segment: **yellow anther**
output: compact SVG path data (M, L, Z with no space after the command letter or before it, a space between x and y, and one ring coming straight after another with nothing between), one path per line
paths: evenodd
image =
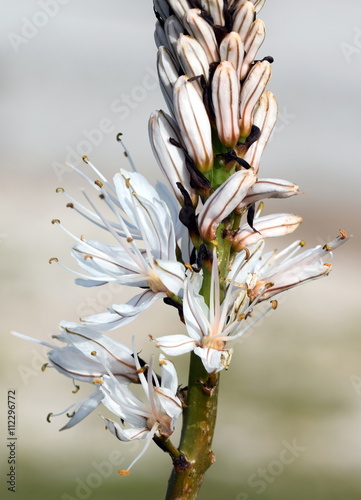
M306 246L306 242L303 240L301 241L300 241L299 245L302 247Z
M245 319L246 317L246 316L243 312L237 319L237 321L241 321Z
M94 257L90 254L86 254L85 256L84 254L84 260L90 259Z
M68 208L72 208L73 209L74 208L74 204L73 203L69 203L65 206Z
M91 353L89 353L93 356L96 356L97 354L97 352L95 351L91 351Z
M331 251L333 249L327 244L326 243L323 247L323 250L327 251Z
M273 300L272 299L271 304L273 310L277 309L278 305L278 301L277 300Z
M146 371L147 367L148 366L144 366L142 367L138 369L137 369L136 373L144 373Z
M94 182L97 186L101 188L103 187L103 183L99 180L95 180Z
M83 162L87 164L89 163L89 160L87 156L85 154L82 158Z
M340 229L339 231L340 233L341 239L345 239L347 238L347 234L344 230Z
M53 224L59 223L60 225L60 220L58 219L54 219L50 222Z
M93 378L93 384L97 384L101 385L103 384L103 380L99 378L95 378L94 380Z
M329 268L333 267L332 266L332 264L330 263L324 263L324 267L325 266Z
M193 269L190 263L186 263L184 264L186 268L192 271L193 271Z
M44 363L41 368L41 371L44 372L45 371L47 366L48 366L49 363Z
M56 193L63 192L64 192L64 189L60 187L59 187L57 188L56 189Z
M165 365L167 365L167 361L165 360L160 360L159 363L160 366Z
M129 188L130 186L130 178L126 178L125 181L126 187Z
M126 476L130 474L132 472L128 470L118 470L118 474L121 476Z
M127 237L126 241L129 243L135 240L131 237Z
M58 262L58 258L54 257L49 259L49 264L51 264L53 262Z
M210 243L217 247L218 247L218 241L216 240L212 240Z

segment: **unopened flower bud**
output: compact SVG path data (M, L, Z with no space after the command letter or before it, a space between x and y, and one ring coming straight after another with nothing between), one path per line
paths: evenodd
M207 58L209 64L213 62L219 61L219 55L218 46L213 28L210 25L206 20L201 17L201 9L190 9L185 16L184 20L186 24L186 27L190 34L200 43L203 48Z
M245 41L247 34L254 20L255 9L253 3L249 1L246 1L239 6L235 12L232 27L232 31L238 32L243 43Z
M260 98L266 87L271 76L271 64L267 61L258 61L253 67L249 73L241 89L240 101L240 114L241 118L240 123L240 136L243 138L247 138L251 131L253 122L253 116L254 110Z
M252 24L245 40L244 47L246 54L243 61L240 78L242 80L245 78L250 68L253 63L259 49L263 43L266 35L264 22L258 19Z
M181 22L183 18L186 13L189 9L190 8L189 4L187 0L168 0L168 2L172 9Z
M258 14L263 7L265 3L266 0L252 0L253 5L254 3L255 9L255 13Z
M211 128L207 112L202 99L196 89L193 82L189 82L187 75L180 76L175 84L173 97L174 113L184 142L191 157L200 171L205 172L211 169L213 165L213 152Z
M154 0L154 7L155 11L159 14L164 21L170 16L170 12L169 3L168 4L167 0Z
M274 214L270 215L264 216L255 219L253 223L254 229L253 229L247 224L242 225L235 235L229 237L232 243L232 249L237 252L265 238L282 236L291 233L301 224L302 220L300 216L289 214Z
M202 47L197 40L189 36L184 35L180 35L177 44L177 52L179 60L185 73L189 75L190 77L203 75L206 81L208 81L209 66L207 57Z
M177 186L177 182L180 182L188 192L191 197L193 204L196 205L198 200L198 196L192 188L191 189L189 176L186 165L186 161L184 153L182 149L174 145L170 141L170 137L181 143L181 139L179 135L179 131L175 120L162 111L156 111L152 113L149 122L149 131L150 143L155 157L159 166L172 188L174 193L181 205L183 204L183 198Z
M252 168L248 170L241 170L233 174L210 196L201 210L199 216L198 221L199 231L204 240L209 241L213 241L216 236L216 231L222 220L232 213L246 195L249 189L254 183L256 179Z
M256 183L249 189L247 195L237 207L236 211L242 212L244 208L257 202L263 199L276 198L287 198L299 193L299 187L296 185L285 180L268 178L266 179L258 179Z
M155 27L154 38L157 48L161 46L165 46L165 47L169 48L168 41L166 35L162 26L159 21L157 21Z
M157 54L157 69L160 85L161 90L163 94L165 100L170 111L173 113L173 90L175 83L179 77L179 73L178 69L177 64L166 47L160 47Z
M220 45L220 57L221 61L225 60L231 62L236 70L238 78L240 79L241 71L244 55L244 45L239 34L232 31L225 36L222 41Z
M239 126L239 93L240 85L237 73L232 63L223 60L218 66L214 74L212 82L212 99L216 120L216 125L219 138L222 144L228 147L234 147L238 140L240 131Z
M253 123L260 129L261 133L259 138L250 148L247 152L244 157L245 160L254 167L256 173L258 172L262 154L274 129L276 123L278 110L277 102L274 96L271 92L267 91L262 95L258 106L255 111Z
M264 5L266 0L251 0L251 2L254 6L255 12L257 15ZM243 4L247 2L247 0L231 0L229 3L229 7L235 8L236 10Z
M177 60L177 41L181 34L184 34L185 29L176 16L172 15L173 16L168 17L164 25L164 29L168 42L168 43L171 48L172 54Z
M206 10L211 16L215 25L222 26L224 26L225 22L224 15L224 0L203 0L202 4Z

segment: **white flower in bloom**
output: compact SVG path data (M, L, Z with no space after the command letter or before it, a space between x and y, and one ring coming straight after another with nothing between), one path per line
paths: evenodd
M249 285L249 295L252 300L260 295L260 290L263 290L259 300L265 300L277 294L285 291L303 283L328 275L331 270L332 251L348 240L346 233L341 230L339 236L330 242L322 246L320 245L302 252L298 253L301 248L306 244L302 241L297 241L282 251L278 253L276 251L267 253L262 256L264 241L254 246L255 250L251 259L252 263L244 266L241 272L236 276L236 281L248 281ZM324 260L327 255L327 261ZM253 270L249 269L253 266Z
M139 173L122 170L114 178L115 190L102 176L102 181L96 181L95 185L104 201L116 216L116 222L110 222L86 196L94 211L90 211L68 196L72 201L71 205L88 218L110 232L115 237L116 245L75 238L79 241L73 248L72 254L81 268L87 271L88 275L78 274L77 283L84 286L96 286L111 282L134 287L140 287L145 289L125 304L109 307L110 311L81 319L86 325L103 330L113 329L132 320L155 301L163 297L182 294L184 275L184 265L177 261L176 252L178 238L171 214L173 207L169 206L143 176ZM140 241L141 248L137 245L136 240ZM179 226L177 221L177 233L179 233ZM93 167L87 159L87 163Z
M258 242L237 255L228 278L229 283L222 303L220 304L218 265L217 259L214 252L209 308L199 292L202 284L202 274L192 273L188 275L185 282L183 306L184 317L188 335L171 335L153 339L167 355L176 356L192 351L201 357L204 366L209 373L217 372L228 367L233 350L224 348L227 342L239 338L272 309L277 308L277 302L272 300L269 307L247 324L246 321L256 304L297 285L326 275L330 272L331 264L323 261L326 255L332 257L331 251L346 241L346 235L342 230L339 237L324 246L319 246L295 255L304 244L302 241L297 241L280 253L270 252L263 255L264 239Z
M210 295L210 307L207 306L203 297L200 293L203 277L201 273L189 273L185 282L183 305L184 318L188 335L170 335L154 339L158 345L167 355L176 356L192 351L200 357L207 372L216 373L224 368L228 368L233 350L224 348L227 342L238 338L251 328L255 323L269 311L275 307L275 302L265 311L246 326L245 321L255 305L256 301L251 304L247 294L247 288L245 284L242 289L235 285L234 279L230 281L226 291L224 300L220 304L220 288L218 268L218 261L215 251L213 255L212 276Z
M109 370L118 383L125 386L132 382L139 382L138 375L133 353L130 349L108 337L83 326L68 322L62 322L60 326L61 334L52 337L68 345L60 347L15 332L11 332L18 337L38 343L51 349L48 354L49 365L45 364L43 370L47 366L52 367L62 374L75 380L91 383L109 378ZM49 414L48 418L52 416L58 416L73 410L70 420L61 430L69 429L78 423L91 413L103 400L103 394L97 385L97 389L85 398L72 405L62 412L57 414ZM75 386L75 393L80 387Z
M146 403L133 394L127 386L120 384L116 378L110 377L99 386L104 396L103 404L125 423L131 427L123 428L118 423L106 418L107 427L120 441L131 441L145 439L146 443L142 451L126 471L118 471L122 475L126 475L135 462L143 455L154 437L167 438L173 433L175 424L182 412L182 404L177 395L178 383L177 373L173 364L160 355L159 362L161 369L160 382L153 369L152 360L148 366L145 374L139 363L138 357L134 351L134 358L138 371L141 384L147 399Z

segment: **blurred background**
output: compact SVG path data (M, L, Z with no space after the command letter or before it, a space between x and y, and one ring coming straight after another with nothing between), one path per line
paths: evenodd
M75 286L72 275L55 265L49 266L48 259L57 256L64 264L75 267L68 253L72 240L49 221L58 217L74 234L96 237L97 233L65 207L65 199L54 190L61 186L77 197L84 183L64 166L65 159L81 165L80 157L86 153L108 178L127 163L114 136L121 132L139 170L154 182L160 177L147 140L147 120L152 110L166 107L156 84L152 2L148 0L133 2L110 0L1 0L0 91L2 129L0 147L2 177L0 192L1 339L1 498L11 498L7 488L7 390L17 389L16 493L18 499L135 499L145 495L152 499L163 498L171 463L155 445L137 464L129 477L121 478L115 472L127 466L139 451L138 445L121 443L105 431L97 411L74 429L59 433L67 417L57 417L47 424L46 414L59 412L92 390L86 386L75 396L71 382L51 370L39 371L46 358L46 348L9 336L11 329L48 341L62 319L77 321L80 315L103 311L109 303L125 301L127 290L85 289ZM265 206L271 209L301 214L305 220L296 237L302 238L312 247L335 237L341 227L354 237L336 252L330 277L296 289L282 298L279 309L236 348L229 372L223 374L220 407L214 450L217 460L207 478L199 498L246 500L360 499L361 491L361 364L359 267L361 166L360 161L361 9L359 2L329 0L294 2L269 0L260 15L267 25L267 38L258 55L275 57L270 88L278 98L280 113L277 129L264 155L261 167L262 176L284 178L298 184L305 195ZM133 332L157 335L182 332L175 310L159 304L112 336L129 345ZM181 383L186 384L187 364L176 359ZM139 347L146 358L152 349L146 340ZM287 241L273 242L280 249Z

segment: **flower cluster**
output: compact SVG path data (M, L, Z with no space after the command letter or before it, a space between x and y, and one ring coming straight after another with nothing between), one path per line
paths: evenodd
M265 38L265 25L257 16L265 0L154 0L156 21L155 39L158 47L157 66L160 84L168 109L153 112L149 121L149 136L154 155L172 190L159 182L155 188L134 168L129 172L121 169L110 183L85 156L84 160L95 179L72 166L95 191L102 205L102 209L84 192L87 204L80 203L62 188L57 189L69 200L67 205L113 237L113 244L75 237L56 219L52 220L76 240L71 253L82 272L75 271L78 285L89 287L115 283L140 290L126 304L110 304L107 311L80 319L82 324L60 323L61 334L54 336L67 346L59 348L48 344L50 365L66 376L95 384L95 391L79 403L65 428L72 427L102 403L118 417L119 423L106 418L107 428L121 441L161 439L167 443L183 410L175 367L160 355L161 375L155 373L152 358L149 364L139 359L134 344L132 350L106 336L102 332L116 329L132 321L159 299L177 308L186 333L158 337L151 332L145 332L166 355L176 356L191 352L200 357L206 374L215 374L229 366L233 350L228 344L238 339L266 314L277 307L274 296L304 282L327 275L332 267L329 262L333 250L347 239L343 230L337 238L323 246L305 250L303 241L298 240L280 252L264 252L265 238L282 236L293 232L303 220L298 215L283 213L262 215L263 200L271 198L284 199L298 194L298 186L286 180L259 177L262 154L273 132L277 117L277 101L268 89L273 59L268 56L256 59ZM130 390L131 382L141 384L146 396L146 404ZM272 298L266 307L259 310L256 306Z

